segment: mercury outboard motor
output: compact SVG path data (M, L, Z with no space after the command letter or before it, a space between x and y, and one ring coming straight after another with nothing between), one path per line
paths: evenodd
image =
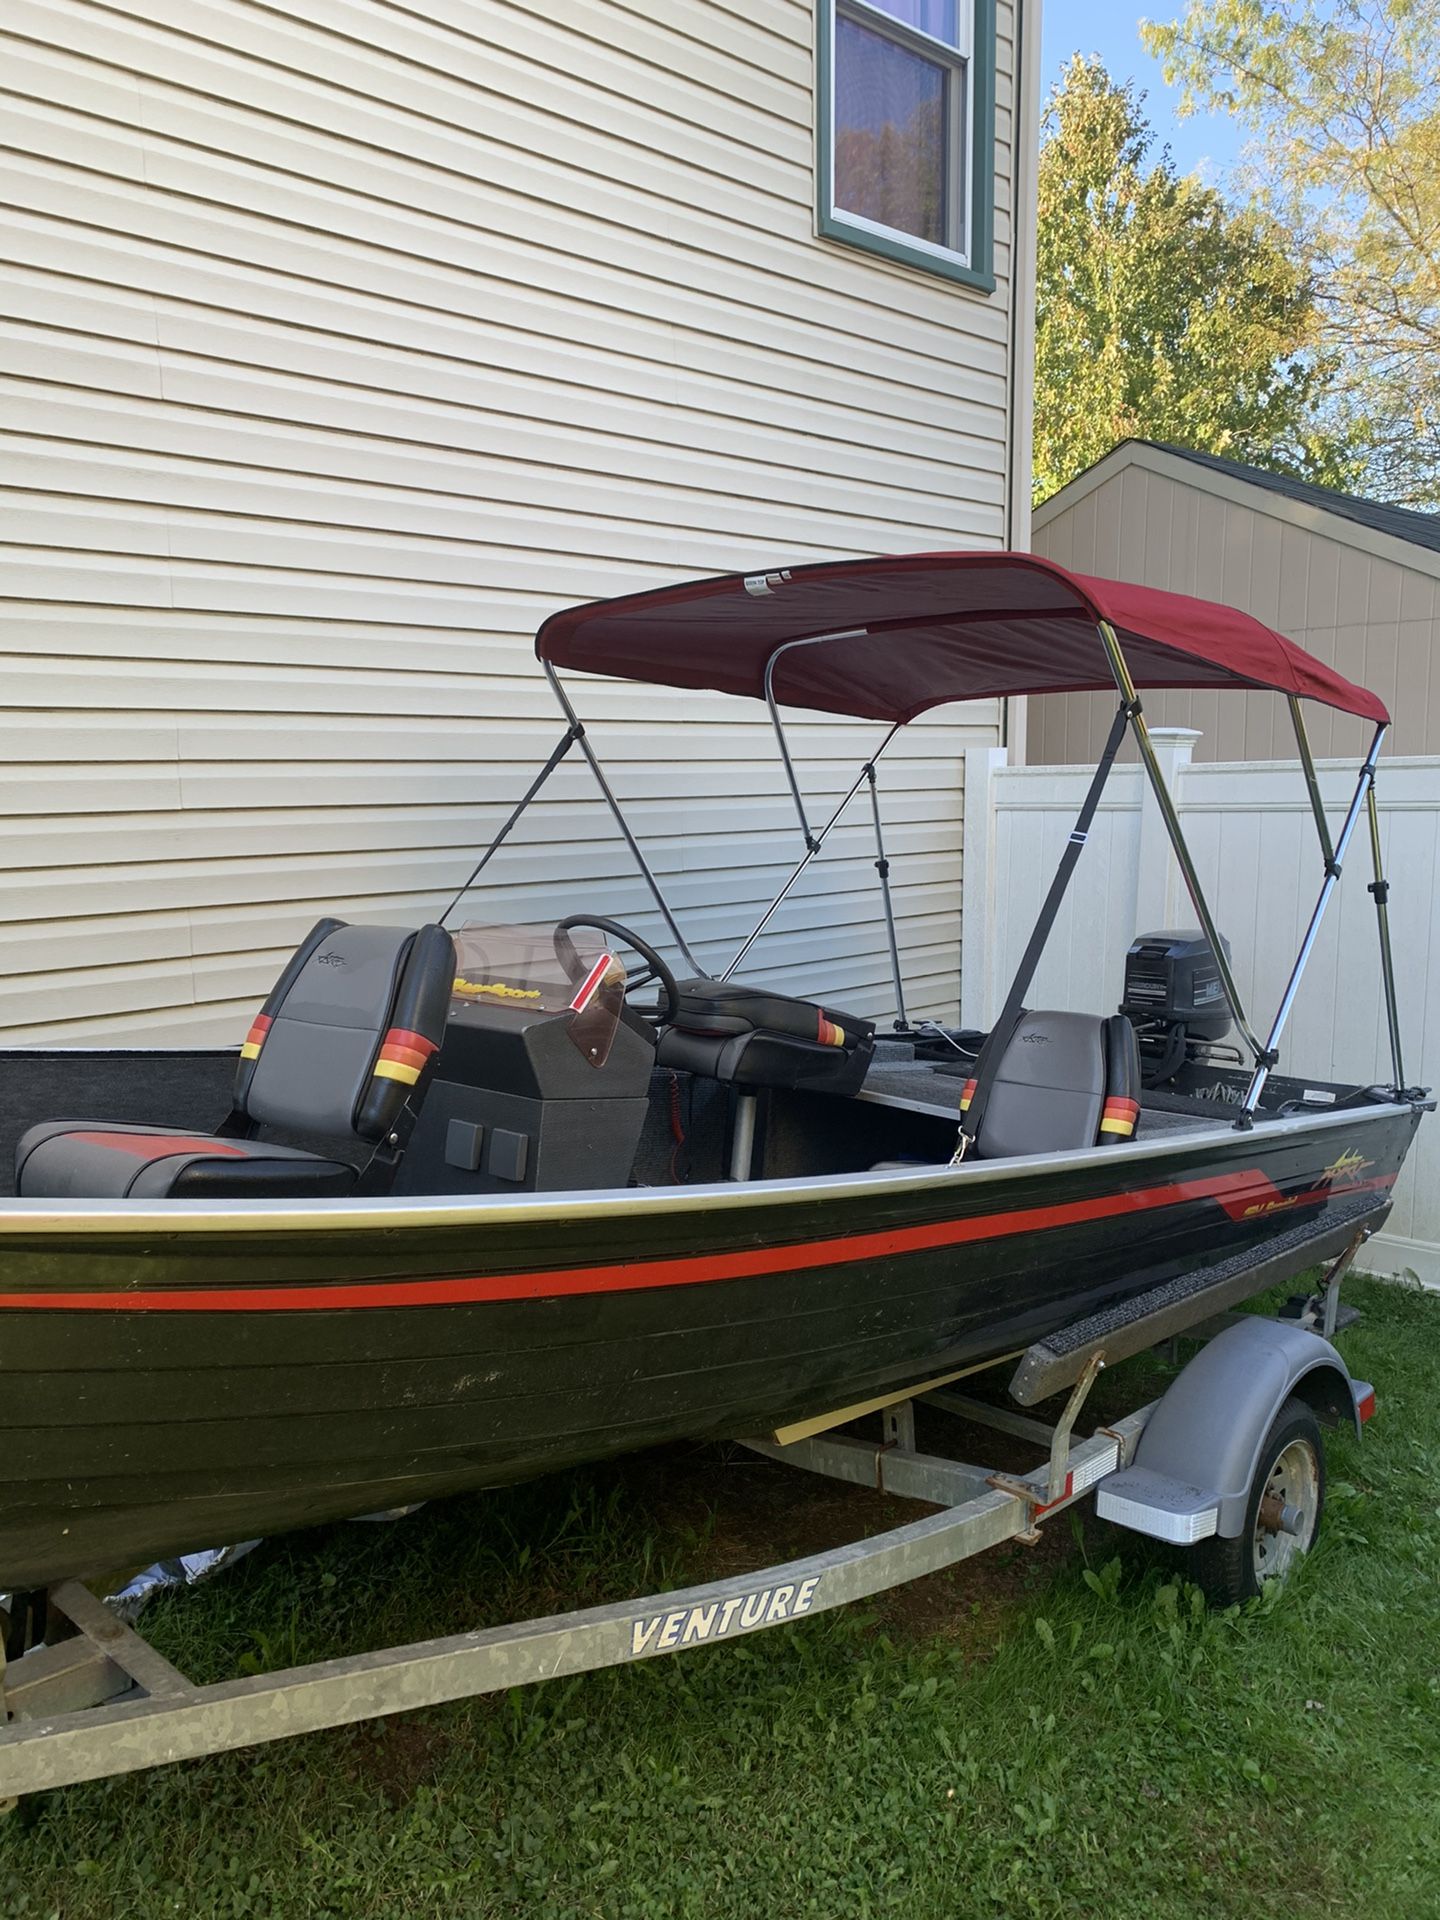
M1224 1040L1232 1027L1232 1015L1213 948L1201 933L1183 930L1165 930L1138 935L1127 950L1121 1011L1135 1025L1144 1086L1155 1086L1170 1078L1187 1061L1209 1057L1211 1047ZM1221 935L1226 961L1230 955L1229 942Z

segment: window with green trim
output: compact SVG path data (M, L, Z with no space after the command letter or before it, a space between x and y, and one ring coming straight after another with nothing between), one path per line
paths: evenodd
M818 223L821 234L981 287L992 288L994 0L818 0Z

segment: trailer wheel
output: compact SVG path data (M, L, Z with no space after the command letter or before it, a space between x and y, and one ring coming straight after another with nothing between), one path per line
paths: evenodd
M1187 1572L1215 1606L1228 1607L1256 1596L1267 1579L1285 1580L1299 1556L1308 1551L1318 1534L1324 1504L1325 1478L1323 1443L1315 1413L1303 1401L1292 1397L1283 1404L1262 1445L1249 1495L1243 1529L1236 1538L1212 1536L1189 1551Z

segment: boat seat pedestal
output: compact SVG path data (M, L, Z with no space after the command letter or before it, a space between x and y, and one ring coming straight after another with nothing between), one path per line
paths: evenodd
M860 1091L875 1048L873 1022L762 988L700 978L680 983L678 1013L660 1037L655 1060L660 1067L683 1070L733 1086L736 1091L728 1172L731 1181L744 1182L752 1177L758 1089L799 1089L849 1096Z

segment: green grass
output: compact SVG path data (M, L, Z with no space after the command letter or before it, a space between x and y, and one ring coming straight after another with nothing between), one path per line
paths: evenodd
M1381 1412L1362 1445L1343 1433L1330 1440L1330 1503L1323 1539L1289 1586L1240 1613L1208 1615L1157 1550L1098 1526L1053 1522L1047 1546L990 1555L863 1612L853 1609L701 1652L67 1791L0 1823L0 1915L88 1920L158 1916L409 1916L709 1920L722 1916L1169 1920L1440 1915L1440 1398L1434 1382L1440 1299L1360 1281L1346 1289L1366 1318L1342 1339L1354 1370L1378 1382ZM393 1528L342 1528L271 1545L212 1586L153 1608L146 1632L196 1678L206 1679L637 1592L896 1519L878 1499L757 1463L671 1456L431 1509ZM1103 1383L1118 1402L1138 1389L1120 1368Z

